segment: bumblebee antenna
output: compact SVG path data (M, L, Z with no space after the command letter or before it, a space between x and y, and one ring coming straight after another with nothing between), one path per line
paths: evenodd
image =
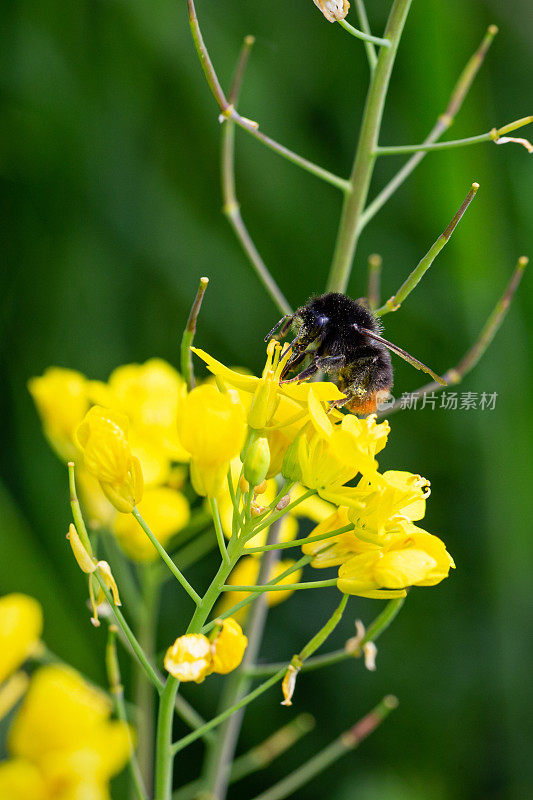
M272 329L266 336L264 341L267 342L272 338L274 333L279 329L283 329L282 338L286 331L292 322L294 315L290 314L291 315L286 315L281 318Z
M447 382L428 367L420 361L401 348L393 344L377 334L354 323L353 326L356 331L380 343L398 355L414 367L428 374L437 382L442 386L446 386Z

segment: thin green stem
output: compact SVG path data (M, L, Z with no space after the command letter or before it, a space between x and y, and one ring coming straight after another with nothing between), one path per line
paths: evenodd
M365 644L376 641L383 632L388 628L403 606L405 598L390 600L382 611L370 625L367 629L364 636L359 643L356 651L345 648L326 654L307 659L301 667L302 671L310 671L332 665L358 656ZM265 677L278 671L282 667L281 663L259 665L251 670L250 674L254 677Z
M289 775L253 799L254 800L281 800L293 794L298 789L308 783L313 777L322 772L334 763L344 754L354 749L375 730L398 705L397 699L393 695L388 695L368 714L328 746L295 770Z
M178 568L149 527L136 507L134 507L132 513L135 518L152 543L171 572L195 603L197 606L201 601L201 597L189 583L185 577Z
M295 563L271 580L265 586L272 586L278 583L291 574L298 571L311 562L313 556L304 556ZM217 619L224 619L233 615L247 605L255 601L261 595L257 594L252 594L233 606L225 612L217 615ZM201 629L202 634L208 633L216 624L215 619Z
M137 741L137 752L141 771L148 786L152 786L154 759L154 688L151 682L147 681L143 671L138 667L135 679L135 697L139 718ZM158 571L153 569L154 565L139 565L139 579L142 597L139 612L139 618L137 630L138 641L148 659L152 661L155 654L157 626L157 615L159 600L159 590Z
M348 283L359 233L359 219L365 205L375 164L375 156L374 151L377 146L387 92L395 58L403 29L410 8L411 0L395 0L390 13L384 37L390 41L390 47L381 47L376 67L372 75L366 101L358 144L350 179L351 191L346 194L332 263L327 284L328 291L345 292Z
M285 508L278 512L274 512L271 516L265 519L257 526L252 529L252 531L247 538L251 538L261 531L273 524L275 521L283 516L305 500L317 493L318 490L310 489L294 501L286 506Z
M377 317L398 310L409 294L414 290L437 256L447 243L465 212L475 196L480 184L474 183L460 207L444 231L435 242L408 277L397 292L380 308L374 312Z
M214 525L217 541L222 559L224 563L229 564L229 556L226 547L224 534L222 528L218 506L218 504L215 498L209 498L209 502L212 513Z
M159 677L143 650L129 626L120 610L113 601L112 596L98 570L96 570L94 574L104 594L114 616L116 621L133 652L148 678L159 692L163 691L164 684Z
M106 648L106 666L109 686L111 694L114 700L115 709L118 719L127 725L128 723L124 699L124 689L121 680L121 676L119 663L116 646L116 626L110 625L108 629L108 636ZM141 769L135 753L135 749L128 724L127 729L130 740L130 756L128 761L128 765L135 794L138 800L148 800L148 796L145 788Z
M299 590L320 588L332 586L336 586L338 579L326 579L328 580L315 581L291 584L285 584L281 586L273 586L265 585L261 586L255 585L231 585L223 586L221 590L224 591L249 592L253 594L276 591L294 591Z
M202 305L203 297L208 285L209 281L208 277L201 277L196 296L192 305L186 326L182 336L180 352L181 356L181 373L187 384L189 391L195 386L195 382L192 355L190 348L193 342L196 330L197 319Z
M223 202L223 210L254 270L271 298L283 315L292 313L290 306L259 253L243 221L236 193L235 170L235 122L229 117L222 127L221 150L221 178ZM255 37L246 36L242 47L228 99L231 106L237 104L247 62Z
M257 123L241 116L227 100L221 87L201 34L195 9L194 0L187 0L189 20L194 43L207 81L221 111L220 121L232 119L237 125L278 154L300 167L345 192L350 190L349 182L309 161L290 150L269 137L259 132Z
M322 534L319 534L292 541L254 547L246 547L246 554L252 554L266 552L270 550L276 550L287 549L295 547L300 547L307 544L328 539L353 530L355 525L349 524L333 531L329 531Z
M445 112L438 117L437 121L426 138L425 143L430 144L436 141L451 127L480 68L498 30L495 25L490 25L479 47L467 63L453 89ZM414 170L426 155L426 151L417 151L378 194L361 215L358 227L362 230Z
M338 20L338 24L354 37L368 43L371 43L383 47L391 47L391 43L389 39L376 37L357 29L351 25L344 19Z
M79 536L84 547L90 556L94 556L90 540L84 520L77 493L75 478L75 466L74 462L67 462L68 473L70 500L71 509L75 525Z
M363 0L355 0L355 7L358 17L360 26L364 33L371 37L371 31ZM373 72L377 62L377 58L376 49L373 43L367 39L365 41L365 48L369 65L370 71Z
M456 366L448 370L443 376L448 386L459 384L470 371L475 367L486 351L504 320L529 260L526 256L519 257L519 259L510 281L504 293L496 305L476 341ZM411 393L411 396L421 398L444 388L436 382L432 382ZM378 417L388 416L404 407L401 398L385 410L378 412Z

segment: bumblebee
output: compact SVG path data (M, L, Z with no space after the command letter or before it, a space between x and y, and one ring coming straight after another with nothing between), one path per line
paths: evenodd
M282 318L264 339L268 341L277 332L277 338L284 338L292 326L297 335L290 344L292 352L282 372L281 383L301 381L310 378L318 372L323 371L333 376L346 398L336 402L337 407L344 405L355 414L363 416L376 412L378 405L386 400L393 385L393 373L390 351L394 352L416 368L427 373L438 383L446 385L445 381L421 362L399 347L381 337L382 325L365 304L364 300L356 301L341 293L328 293L311 299L292 314ZM310 355L312 360L307 367L293 377L286 377Z

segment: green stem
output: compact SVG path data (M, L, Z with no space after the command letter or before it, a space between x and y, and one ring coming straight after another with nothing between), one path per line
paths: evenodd
M252 800L282 800L291 795L298 789L338 760L344 754L354 749L377 728L398 704L397 700L394 696L388 695L368 714L333 742L286 777Z
M228 118L222 128L221 155L221 177L223 201L223 210L253 268L263 285L282 314L292 314L291 308L260 255L248 231L242 218L236 193L235 176L235 122ZM238 61L228 99L230 105L236 105L238 101L242 82L251 48L255 40L253 36L246 36L244 41Z
M188 320L182 338L180 351L181 359L181 373L187 385L189 391L194 388L195 382L192 355L190 348L193 343L196 330L196 325L203 299L209 280L206 276L200 279L199 285L195 299L192 305Z
M254 527L247 538L253 538L258 533L268 527L305 500L317 493L317 490L311 489L306 492L279 512L275 512L269 517L263 520L258 526Z
M147 681L143 672L138 666L135 682L135 695L139 718L137 741L137 752L141 771L148 786L152 785L153 778L154 746L154 688L151 682ZM159 599L159 583L157 579L157 570L152 569L153 565L140 565L139 574L142 598L139 611L140 615L137 631L139 643L148 659L152 661L155 654L157 625L157 614Z
M430 144L438 140L443 133L451 127L480 68L498 30L495 25L491 25L478 48L464 68L451 94L445 112L439 116L434 126L426 138L425 143ZM362 230L414 170L426 155L426 151L417 151L378 194L361 215L358 227Z
M313 556L304 556L291 566L266 584L266 586L271 586L278 583L289 575L301 569L306 565L311 562ZM238 611L250 603L254 602L260 595L256 593L245 598L241 601L233 606L225 612L218 615L216 619L224 619L234 615ZM216 624L215 619L202 628L201 633L208 633Z
M344 19L338 20L338 24L353 36L365 42L385 47L391 48L391 42L389 39L376 37L357 29L351 25Z
M292 591L328 587L337 585L337 578L324 580L290 584L285 584L281 586L275 586L265 585L261 586L253 585L248 586L244 585L231 585L223 586L221 590L226 591L249 592L253 594L276 591Z
M198 606L201 601L201 597L192 587L173 561L149 527L136 507L134 507L132 513L135 518L148 537L171 572L192 599Z
M346 194L332 263L327 285L328 291L345 292L348 283L358 238L358 223L366 202L375 163L374 151L377 146L385 102L394 62L404 25L410 8L411 0L395 0L391 10L384 37L390 40L390 47L383 47L380 52L375 70L372 74L363 116L362 125L350 180L351 192Z
M382 611L370 625L360 643L356 652L343 649L306 660L301 669L306 672L339 663L345 660L352 659L358 655L365 644L376 641L379 637L389 626L402 608L405 598L390 600ZM277 672L282 667L281 663L259 665L249 672L254 677L264 677Z
M474 183L460 207L444 231L435 242L427 253L421 260L402 285L396 294L391 297L383 306L374 312L376 316L381 316L387 313L398 310L406 298L414 289L418 284L437 256L450 239L452 234L477 192L480 184Z
M449 369L443 377L448 386L457 385L474 368L486 351L504 320L515 293L521 280L524 270L528 263L528 258L524 256L519 258L519 260L511 279L504 293L493 310L474 345L468 350L456 367ZM435 382L431 382L410 394L420 397L443 389L443 386ZM402 400L397 400L392 406L385 411L378 413L378 417L386 416L397 411L402 408Z
M363 0L355 0L355 7L361 28L367 36L371 36L371 31ZM367 39L365 41L365 47L370 70L372 72L374 71L377 61L377 57L376 50L372 42Z
M179 687L179 680L169 674L161 695L158 718L156 740L156 761L155 800L170 800L172 789L172 769L174 753L171 748L173 715L176 695ZM225 582L240 553L238 549L240 546L236 539L229 544L230 564L222 563L196 610L187 629L187 633L199 633L218 597L222 586ZM207 723L198 728L193 733L195 739L202 736L211 729Z
M114 700L115 709L118 719L128 726L128 732L130 729L128 723L124 699L124 691L121 679L120 669L116 647L116 626L110 625L108 629L108 638L106 648L106 666L109 685L111 694ZM134 744L130 734L130 756L128 764L134 791L138 800L147 800L148 796L145 789L142 770L136 757Z
M226 547L224 534L222 528L218 506L217 502L215 498L209 498L209 503L211 508L217 541L222 559L225 564L229 564L229 556Z
M246 554L252 554L266 552L272 550L276 550L287 549L295 547L300 547L307 544L331 538L353 530L355 525L349 524L336 530L287 542L278 543L271 545L267 545L255 547L246 547Z

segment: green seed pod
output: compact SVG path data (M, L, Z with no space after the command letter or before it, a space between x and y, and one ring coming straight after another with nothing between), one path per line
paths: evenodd
M249 448L244 461L244 476L252 488L258 485L265 479L270 465L270 451L267 438L263 437L258 437Z

